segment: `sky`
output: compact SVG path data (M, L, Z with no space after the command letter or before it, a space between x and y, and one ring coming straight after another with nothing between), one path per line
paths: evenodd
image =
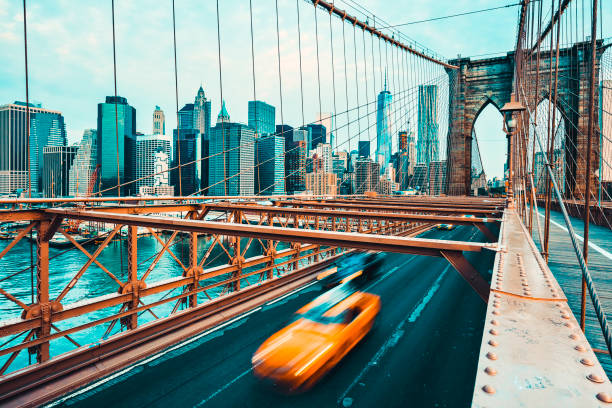
M337 119L337 141L341 149L355 149L359 138L374 138L374 105L363 106L380 89L384 66L375 64L372 74L370 39L366 38L364 55L362 34L358 30L354 44L352 27L345 25L347 44L347 85L344 81L342 22L332 18L331 41L329 17L323 12L318 12L320 72L316 65L317 47L313 6L302 0L278 0L282 95L282 113L279 87L275 0L257 0L253 2L255 70L255 97L276 106L277 123L284 122L294 126L302 125L298 42L301 38L304 106L304 122L315 121L317 112L343 112L348 108L353 110ZM84 129L96 127L97 105L114 92L111 11L111 0L28 0L28 55L30 100L64 113L70 145L80 140ZM219 0L222 79L219 74L216 4L213 0L175 0L179 107L192 101L200 84L212 103L213 125L221 104L221 92L233 121L247 123L247 101L254 99L251 47L249 0ZM137 111L137 131L151 133L153 108L158 105L165 111L167 132L176 126L176 110L171 1L115 0L117 76L117 90ZM447 58L505 52L514 48L519 7L511 7L480 14L401 27L403 33ZM25 99L22 3L14 0L0 0L0 49L3 53L0 68L0 104ZM477 0L452 0L397 2L382 0L359 0L359 4L390 24L395 24L512 3ZM501 115L492 107L487 107L479 117L475 128L481 144L481 154L488 177L502 175L505 158L505 139L501 130ZM402 123L402 115L410 117L412 130L416 131L415 109L409 110L400 92L395 96L398 106L395 121ZM445 84L445 72L439 67L420 74L421 80ZM364 19L352 0L334 2L336 6ZM388 68L390 88L400 88L401 74ZM297 7L300 11L301 37L297 33ZM321 106L319 102L317 76L321 78ZM359 113L355 109L357 99L362 106ZM417 66L408 59L406 67ZM355 73L355 46L358 59ZM332 50L335 64L331 64Z

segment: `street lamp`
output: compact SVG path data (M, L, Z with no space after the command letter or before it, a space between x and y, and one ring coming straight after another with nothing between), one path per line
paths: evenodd
M506 203L508 208L514 208L514 202L513 198L514 194L513 189L513 136L515 135L517 127L517 122L513 114L526 110L524 105L517 101L514 93L511 94L510 102L506 103L500 110L504 117L504 131L506 132L508 140L508 182L507 201Z

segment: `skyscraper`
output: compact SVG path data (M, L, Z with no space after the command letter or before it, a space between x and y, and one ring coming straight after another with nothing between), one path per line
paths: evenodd
M406 131L400 131L398 134L398 149L396 165L396 182L398 183L401 190L405 190L408 188L410 175L409 172L410 167L409 154L409 150L410 148L408 132Z
M262 101L248 101L248 126L254 129L257 135L263 135L275 133L275 107Z
M155 160L157 152L164 152L166 159L170 157L171 141L169 136L158 134L152 135L138 135L136 141L136 185L136 193L141 194L142 187L154 187L157 180L166 180L166 185L169 177L168 173L154 176L157 173ZM169 168L166 164L166 170Z
M255 179L255 193L267 195L280 195L285 194L285 159L284 154L285 144L285 140L282 136L274 134L261 136L256 139L256 145L257 153L255 162L256 166Z
M28 174L27 112L25 102L13 102L15 103L0 106L0 194L8 194L20 189L27 190L30 177L33 192L42 192L43 156L43 150L45 146L64 146L66 142L66 135L64 119L61 112L45 109L38 105L30 104L29 108L30 114L29 126L30 130L30 160L31 178Z
M209 133L211 125L211 101L207 99L202 86L200 86L195 98L193 108L193 124L191 128L198 129L202 136L202 140L209 140Z
M70 178L69 180L70 169L73 164L74 158L78 150L78 146L45 146L43 149L43 174L42 191L44 196L49 198L58 197L65 197L69 195Z
M334 127L334 114L330 112L319 112L317 115L317 119L315 123L322 124L325 128L327 132L328 137L327 138L327 142L332 146L332 150L335 148L334 143L334 133L333 135Z
M159 106L156 106L154 111L153 114L153 132L151 132L155 135L160 134L165 134L165 116L163 110L161 110Z
M323 171L330 174L333 170L332 154L332 150L330 145L325 143L320 143L311 151L310 155L312 156L313 160L314 171Z
M359 157L356 161L355 166L355 194L363 194L368 191L377 191L380 178L380 164L371 160L371 159Z
M100 167L101 190L109 189L117 186L118 182L122 184L133 180L135 176L135 156L136 110L128 104L127 99L123 97L107 96L105 102L98 104L97 133L97 161ZM130 195L136 193L135 184L131 183L121 188L121 195ZM108 196L116 196L118 192L116 187L103 193Z
M441 161L431 161L429 164L429 195L439 195L445 193L446 173L446 159Z
M203 175L202 166L200 160L202 157L202 144L201 135L198 129L182 128L184 129L175 129L173 133L173 157L171 175L171 183L175 188L175 193L184 196L195 194L201 195L207 193L200 191L207 186L202 184Z
M324 125L318 124L308 124L307 127L309 129L311 141L311 149L315 149L319 143L326 143L326 137L327 131Z
M306 190L305 189L306 159L307 155L305 141L298 140L289 145L285 153L285 176L286 190L287 194L292 194Z
M96 145L97 141L97 129L86 129L80 143L72 165L69 171L69 196L87 196L90 181L96 167L97 161L97 149ZM95 184L97 180L94 180L94 184L91 191L95 192L98 186Z
M418 129L417 156L417 162L426 164L428 166L430 162L439 160L439 142L438 133L437 110L437 85L419 85L418 98Z
M255 134L253 129L246 125L238 123L230 122L230 117L226 109L225 102L223 101L221 110L217 118L217 125L211 129L210 138L210 151L209 168L210 190L209 195L254 195L254 140Z
M358 155L361 157L366 157L366 158L370 157L370 142L371 141L368 140L364 141L359 141L358 144Z
M376 125L377 129L377 145L375 161L380 164L380 169L382 175L385 171L387 166L390 161L392 152L392 126L391 113L392 95L387 89L387 82L385 77L384 89L378 94L377 101L377 121Z

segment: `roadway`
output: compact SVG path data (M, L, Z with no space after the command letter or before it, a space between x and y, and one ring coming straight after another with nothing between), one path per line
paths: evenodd
M471 403L486 305L445 259L410 255L386 254L383 269L366 287L368 291L381 296L382 308L374 328L358 346L309 392L293 396L283 395L257 381L251 370L251 356L263 341L286 324L296 310L323 292L318 283L310 284L295 293L257 308L221 327L210 330L194 341L180 348L174 348L85 389L55 402L58 406L115 407L164 407L168 406L243 407L291 406L296 407L365 406L406 406L407 402L415 406L466 406ZM459 227L451 231L429 231L422 236L432 238L484 241L482 234L473 227ZM467 258L489 280L494 253L486 251L480 254L467 254Z

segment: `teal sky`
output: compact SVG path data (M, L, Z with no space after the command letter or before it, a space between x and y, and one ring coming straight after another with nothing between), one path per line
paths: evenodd
M96 127L97 104L113 93L112 37L110 0L60 0L54 1L28 0L28 28L30 99L64 113L70 143L79 141L84 129ZM151 133L151 112L157 104L166 112L166 129L173 129L176 125L171 1L116 0L116 18L118 94L126 98L138 111L137 127L140 132ZM215 0L176 0L178 79L179 105L192 101L201 83L213 106L213 123L220 106L220 95ZM514 49L518 6L486 13L402 27L403 33L448 58L502 52ZM300 6L302 30L302 54L304 73L305 121L312 122L319 111L313 7L301 0L278 0L283 94L283 116L286 123L297 126L302 123L298 63L296 3ZM220 0L223 79L223 96L233 121L247 122L247 101L253 98L250 45L249 4L248 0ZM0 0L0 47L3 57L0 66L0 104L25 99L22 10L21 1ZM281 122L276 43L275 0L255 0L253 4L257 98L277 106L277 123ZM454 0L395 2L380 0L359 0L360 4L390 23L394 24L508 4L513 1ZM476 131L481 143L481 151L488 176L501 176L505 159L505 144L501 128L501 117L494 108L487 108L478 119ZM322 85L322 112L333 112L332 76L329 39L329 17L324 13L318 12ZM333 26L336 81L343 82L341 21L334 18ZM337 112L346 109L344 83L337 83ZM352 43L347 42L349 81L355 84ZM361 17L348 0L335 2L336 6ZM363 75L359 73L360 101L364 103L366 90ZM339 142L347 150L349 135L339 131ZM349 85L349 100L356 100L355 88ZM438 69L430 73L431 77L443 76L443 71ZM363 118L356 126L367 129L367 121ZM607 7L604 11L604 26L611 12ZM373 84L370 74L369 97L372 101ZM347 28L347 40L352 38L352 28ZM368 136L364 129L362 137L373 137L373 129ZM363 47L359 31L357 47ZM356 140L352 137L351 149L356 148ZM358 48L358 56L363 59L362 48Z

